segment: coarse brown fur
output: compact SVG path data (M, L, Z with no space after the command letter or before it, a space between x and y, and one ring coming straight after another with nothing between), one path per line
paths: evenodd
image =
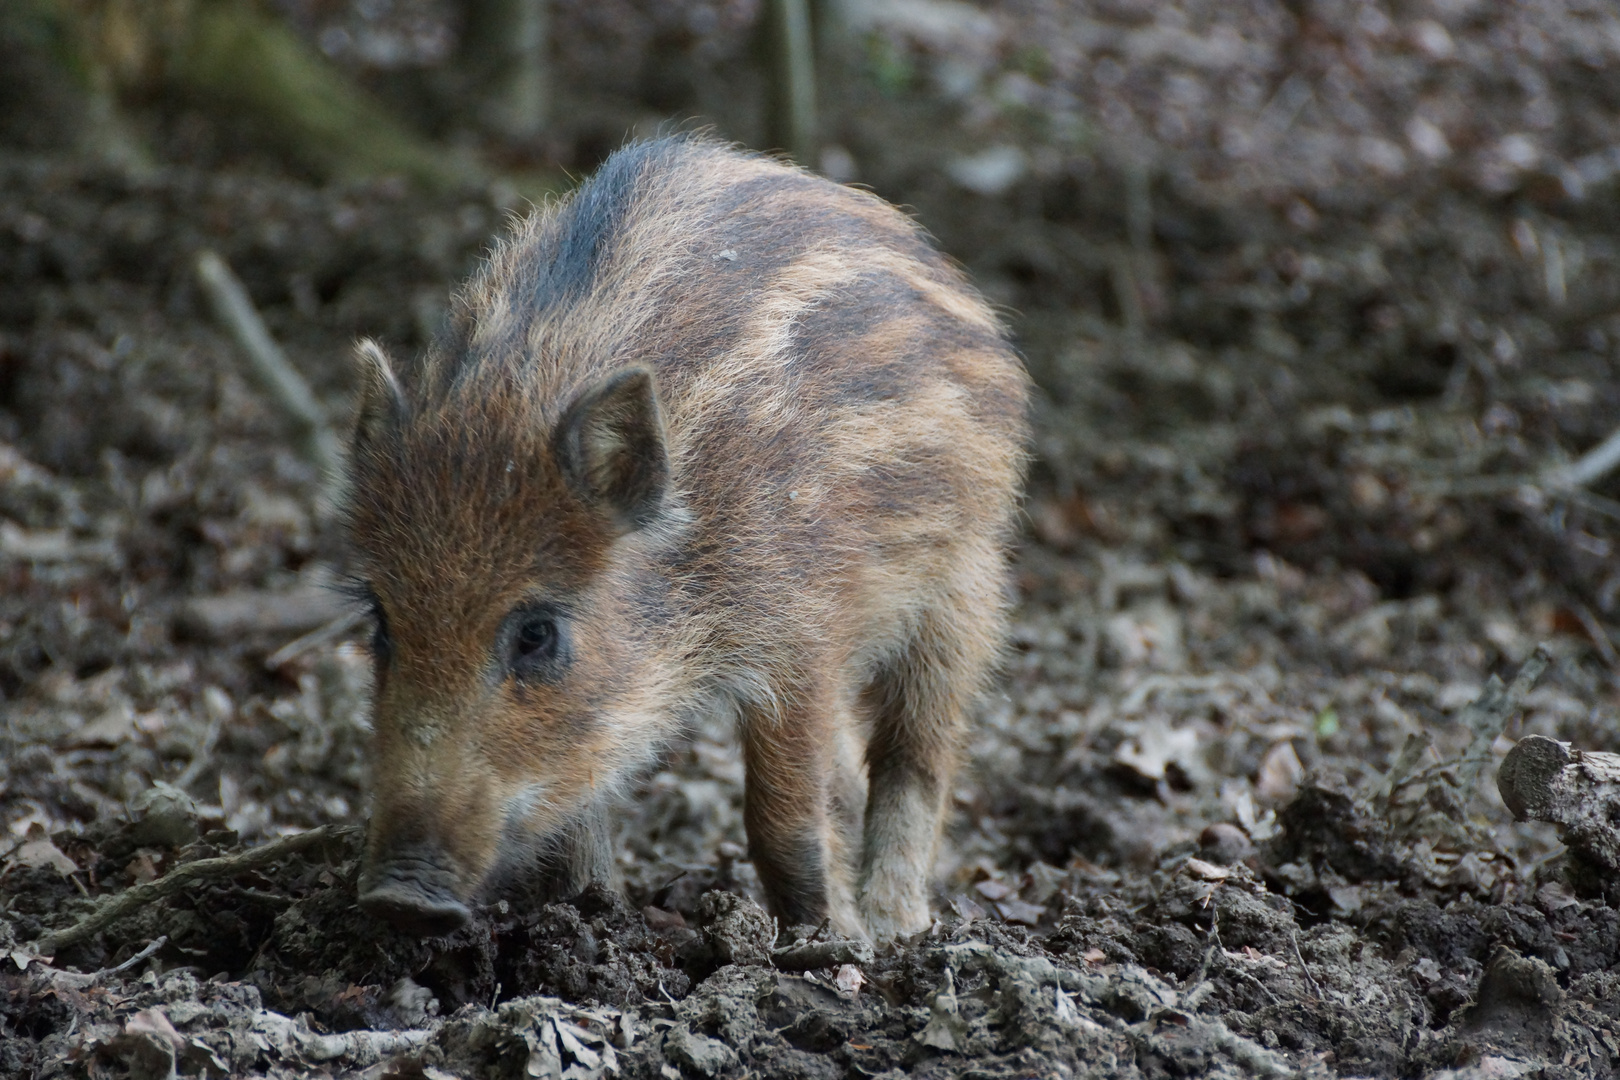
M377 776L361 902L430 933L465 918L464 900L544 846L561 890L611 873L600 808L697 716L720 709L736 718L747 772L745 817L751 853L774 912L789 924L831 919L841 931L883 938L929 926L927 879L966 716L999 656L1007 601L1006 552L1025 454L1027 378L991 309L910 220L876 197L701 138L680 136L634 145L616 155L578 193L521 221L456 300L446 336L398 377L375 345L361 346L366 378L351 465L348 511L359 569L380 618L375 709Z

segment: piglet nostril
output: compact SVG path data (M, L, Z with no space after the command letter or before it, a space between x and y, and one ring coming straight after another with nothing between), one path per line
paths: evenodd
M446 894L441 894L407 881L392 880L363 894L358 900L362 909L395 925L406 932L428 937L442 936L461 928L470 920L470 912L466 905Z
M457 895L455 878L437 850L421 845L403 845L363 868L359 883L359 903L362 909L409 932L428 937L447 935L465 925L470 920L470 911Z

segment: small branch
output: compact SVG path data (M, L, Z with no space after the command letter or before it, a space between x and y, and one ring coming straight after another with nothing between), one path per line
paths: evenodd
M1568 495L1571 501L1580 506L1612 520L1620 520L1620 502L1610 498L1588 491L1570 491Z
M186 767L171 783L183 792L199 779L212 762L213 753L216 747L226 719L224 712L211 716L201 744L196 749Z
M1577 602L1571 605L1577 617L1603 662L1612 672L1620 667L1620 657L1601 622L1586 604Z
M209 596L189 598L179 605L173 616L174 629L182 635L197 640L215 642L229 640L245 634L304 634L324 628L348 614L341 598L334 590L317 586L305 586L283 591L238 591Z
M1394 795L1409 779L1432 744L1432 740L1426 732L1414 732L1409 734L1401 750L1374 798L1375 804L1385 810Z
M1291 941L1294 954L1307 982L1310 986L1314 997L1320 1000L1324 1000L1322 992L1303 958L1299 945L1297 927L1292 932Z
M338 638L363 621L365 617L360 611L350 611L335 618L323 625L296 638L269 655L264 662L265 670L276 671L297 657L308 651Z
M872 963L875 955L872 944L857 940L829 940L804 942L773 951L771 955L772 964L783 971L803 971L846 964L864 965Z
M1414 489L1425 493L1449 497L1475 497L1522 493L1529 498L1571 498L1601 513L1616 517L1620 504L1582 489L1601 479L1620 466L1620 429L1616 431L1573 462L1549 466L1533 474L1449 476L1414 484Z
M45 936L36 947L41 954L54 956L62 949L94 936L114 923L146 906L183 891L201 882L231 877L267 866L284 858L324 843L344 832L327 825L282 838L267 844L230 855L198 860L177 866L162 877L132 887L105 899L87 916L68 928Z
M1533 653L1522 665L1511 684L1504 688L1499 678L1493 676L1477 698L1464 709L1459 719L1473 731L1473 737L1460 762L1459 772L1460 790L1465 803L1472 798L1477 786L1480 773L1490 757L1491 747L1517 713L1523 709L1526 699L1550 664L1553 657L1545 644L1539 644Z
M196 275L217 317L247 359L254 380L295 428L302 454L329 479L338 475L342 464L342 446L306 380L290 362L268 330L243 285L225 261L212 251L206 250L197 255Z
M1549 471L1542 480L1552 490L1567 490L1586 486L1600 479L1620 465L1620 430L1617 430L1595 447L1567 466Z
M119 974L136 966L152 956L168 942L168 935L162 935L132 956L115 966L88 973L66 972L43 963L39 966L54 984L80 988L92 985L111 975Z
M1573 750L1569 744L1538 736L1529 736L1519 741L1503 760L1497 780L1504 802L1518 820L1532 819L1556 823L1566 844L1609 872L1620 871L1620 772L1620 754Z

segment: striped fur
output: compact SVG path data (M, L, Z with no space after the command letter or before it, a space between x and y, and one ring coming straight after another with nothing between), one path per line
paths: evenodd
M573 835L695 717L720 710L736 717L747 771L746 820L751 851L775 913L790 923L832 918L841 931L884 938L928 926L927 878L965 718L1001 648L1007 594L1005 557L1026 447L1026 377L991 309L910 220L874 196L696 137L676 137L628 146L572 197L521 220L456 299L445 338L398 375L370 344L347 505L358 565L386 625L376 687L377 785L362 892L408 923L418 892L455 907L555 837ZM510 666L513 611L555 612L568 655L543 678L517 678ZM554 872L559 893L612 873L596 836L562 848Z

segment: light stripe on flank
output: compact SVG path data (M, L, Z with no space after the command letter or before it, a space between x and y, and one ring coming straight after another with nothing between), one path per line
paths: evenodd
M959 321L1000 338L1003 332L1001 324L987 304L965 285L943 283L930 276L927 268L903 253L885 248L877 248L860 252L865 268L887 271L918 292L924 300Z
M810 249L778 275L728 355L712 364L675 392L679 399L670 401L669 416L677 419L670 431L672 456L682 456L689 449L688 436L713 430L715 415L735 393L738 385L763 380L779 385L780 373L793 361L792 343L797 323L802 316L835 290L852 284L864 273L864 266L833 245L823 245ZM789 394L772 393L750 402L749 421L758 430L779 429L803 404Z

